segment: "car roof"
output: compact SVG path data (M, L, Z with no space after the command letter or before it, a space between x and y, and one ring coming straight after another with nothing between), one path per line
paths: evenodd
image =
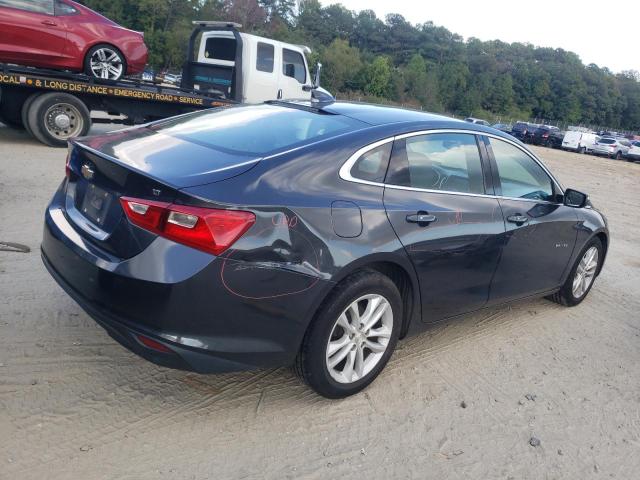
M398 134L421 130L444 129L468 130L470 133L487 134L504 138L512 142L521 143L510 135L491 127L476 123L472 123L442 115L396 107L370 104L366 103L337 101L328 103L318 103L307 101L269 101L265 103L297 108L301 108L327 114L342 115L359 121L369 125L371 129L377 130L382 129L386 132L390 132L390 129L384 129L386 125L393 126L393 131Z
M357 102L343 102L317 103L309 101L286 101L284 102L267 102L270 103L275 103L286 106L296 106L321 112L346 116L371 125L381 125L405 122L456 122L462 124L466 122L441 115L398 107L377 105Z

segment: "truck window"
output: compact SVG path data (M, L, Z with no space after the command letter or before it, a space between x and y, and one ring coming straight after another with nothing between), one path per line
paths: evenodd
M221 37L211 37L206 40L205 49L205 57L211 59L229 61L235 61L236 49L236 42L235 38Z
M271 73L273 72L274 60L274 46L271 44L260 42L258 42L257 47L257 52L256 69L259 71Z
M283 74L296 79L299 83L304 84L306 81L306 72L304 60L301 53L287 49L283 49Z
M29 1L23 0L0 0L0 6L7 7L38 13L48 14L52 15L54 12L53 4L53 0L33 0Z

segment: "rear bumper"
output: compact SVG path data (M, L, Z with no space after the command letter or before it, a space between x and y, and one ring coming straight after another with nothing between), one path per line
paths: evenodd
M165 367L202 373L218 373L241 370L248 370L256 367L255 363L244 363L220 357L210 353L187 348L174 342L169 342L164 339L161 332L128 323L122 319L118 319L110 312L88 301L64 279L51 263L43 249L41 255L44 265L55 280L68 295L115 340L127 349L153 363ZM138 339L138 335L143 335L156 341L170 349L174 353L163 353L144 346Z
M99 249L81 237L58 205L60 190L47 210L41 250L44 264L55 280L82 308L116 340L131 351L159 365L204 373L211 373L286 365L293 361L312 314L329 285L328 281L314 278L281 268L212 256L159 238L136 257L118 262L100 255ZM303 295L261 295L265 289L272 289L274 285L309 285ZM174 353L162 353L144 346L137 338L141 334L169 348Z

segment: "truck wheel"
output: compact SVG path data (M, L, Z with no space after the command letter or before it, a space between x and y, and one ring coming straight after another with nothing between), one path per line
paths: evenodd
M84 68L85 73L89 76L97 79L120 80L126 73L127 66L125 56L116 47L106 44L100 44L91 48L85 57Z
M0 121L10 127L18 129L23 129L24 127L21 116L21 111L23 103L25 99L24 95L20 95L15 92L10 93L5 90L2 94L3 94L0 101Z
M29 127L34 137L43 143L55 147L66 147L69 138L86 135L91 126L90 112L83 102L76 97L69 94L52 92L41 95L34 99L30 105L27 115Z
M34 93L26 99L22 107L21 112L21 119L25 129L33 138L34 135L29 125L28 117L28 113L31 105L36 98L41 94L39 93Z

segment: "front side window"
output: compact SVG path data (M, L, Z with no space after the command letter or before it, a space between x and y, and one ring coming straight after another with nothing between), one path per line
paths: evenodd
M55 0L55 16L66 16L78 14L78 10L70 4L68 4L59 0Z
M37 13L47 14L52 15L54 12L54 4L53 0L0 0L0 6L9 7L27 11Z
M256 69L259 71L271 73L273 72L274 62L274 45L265 43L259 41L257 45L257 50Z
M388 142L365 153L356 161L351 170L352 177L368 181L380 183L384 181L385 176L391 152L392 142Z
M288 77L295 78L299 83L304 84L306 81L306 70L304 60L302 54L298 52L287 49L283 49L283 74Z
M485 193L480 156L475 136L471 134L447 133L440 133L415 136L395 142L387 183L402 186L431 190L479 194Z
M519 198L548 201L554 201L554 192L552 180L542 167L526 153L513 145L501 140L491 138L490 143L496 162L502 190L502 196L513 198Z

